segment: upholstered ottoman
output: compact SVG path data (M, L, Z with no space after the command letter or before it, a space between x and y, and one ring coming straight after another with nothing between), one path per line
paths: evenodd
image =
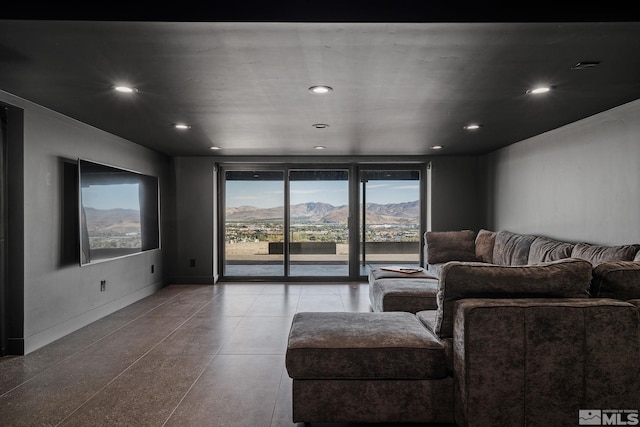
M286 368L293 381L293 422L453 422L453 381L448 371L443 345L413 314L404 312L384 313L298 313L293 317L286 355Z
M372 311L377 312L403 311L413 313L425 310L437 310L437 301L436 297L438 285L438 279L426 271L411 274L389 271L378 268L371 268L369 275L369 294Z

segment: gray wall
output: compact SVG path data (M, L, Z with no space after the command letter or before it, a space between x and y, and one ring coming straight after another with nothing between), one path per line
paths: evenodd
M477 230L480 223L479 219L482 206L479 193L480 189L479 182L479 166L477 157L436 157L431 160L431 195L430 199L431 207L431 231L444 231L466 229Z
M568 241L615 245L629 243L640 243L640 143L640 100L607 111L513 145L486 156L481 161L481 169L484 177L482 190L485 201L484 224L489 229L544 235Z
M213 283L217 274L215 238L215 205L216 201L215 178L215 159L211 157L179 157L174 159L175 186L176 196L176 251L171 267L171 283ZM195 260L195 266L191 267L191 260Z
M10 261L21 262L15 268L22 271L22 283L10 283L14 289L21 287L23 315L22 336L12 336L12 341L21 340L27 353L117 310L159 289L165 282L164 266L168 252L164 249L152 251L124 258L82 267L63 258L63 227L64 169L65 161L74 161L80 157L158 176L161 187L161 217L163 225L173 217L170 172L170 162L167 157L125 140L0 91L0 101L24 110L23 165L13 165L15 169L22 169L23 183L9 182L11 190L22 195L21 205L8 208L23 211L24 230L22 254L10 254ZM100 292L100 280L107 280L106 292ZM163 249L170 243L163 235ZM155 265L155 273L151 274L151 265Z

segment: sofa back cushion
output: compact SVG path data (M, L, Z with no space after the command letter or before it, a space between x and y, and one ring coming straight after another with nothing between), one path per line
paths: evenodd
M603 246L593 245L586 243L577 243L574 247L572 251L571 257L582 259L589 261L594 267L603 262L616 261L632 261L638 251L638 245Z
M475 241L476 233L471 230L461 230L459 231L426 232L424 236L425 244L425 263L434 264L445 263L451 261L476 261L475 248Z
M545 237L537 237L532 243L530 247L529 255L527 264L538 264L546 262L554 261L571 257L572 251L574 247L574 244L558 241Z
M526 265L528 261L530 246L537 236L518 234L503 230L496 233L493 255L493 263L499 265L507 266Z
M474 263L451 262L443 266L437 292L437 302L438 306L434 332L441 338L452 338L454 307L457 300L468 298L588 298L592 272L592 266L588 261L570 258L537 265L513 266L503 266Z
M475 252L477 260L482 262L491 263L493 262L493 253L495 242L496 232L483 229L478 231L475 242Z
M628 300L640 298L640 262L628 261L607 261L599 264L593 268L593 274L592 285L590 293L595 297L619 299L620 300Z

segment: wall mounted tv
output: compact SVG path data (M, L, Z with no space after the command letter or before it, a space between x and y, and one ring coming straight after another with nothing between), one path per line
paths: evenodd
M159 211L159 189L158 178L132 171L83 159L78 159L79 185L80 264L85 265L136 254L160 248Z

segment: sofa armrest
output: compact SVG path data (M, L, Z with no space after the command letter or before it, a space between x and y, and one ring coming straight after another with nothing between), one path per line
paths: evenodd
M601 263L593 269L593 276L591 292L593 296L619 299L624 300L636 299L640 298L640 262L634 261L610 261Z
M640 314L634 306L625 302L608 299L467 299L457 302L455 310L455 330L453 338L456 422L460 426L513 425L577 425L579 409L637 408L640 397Z

